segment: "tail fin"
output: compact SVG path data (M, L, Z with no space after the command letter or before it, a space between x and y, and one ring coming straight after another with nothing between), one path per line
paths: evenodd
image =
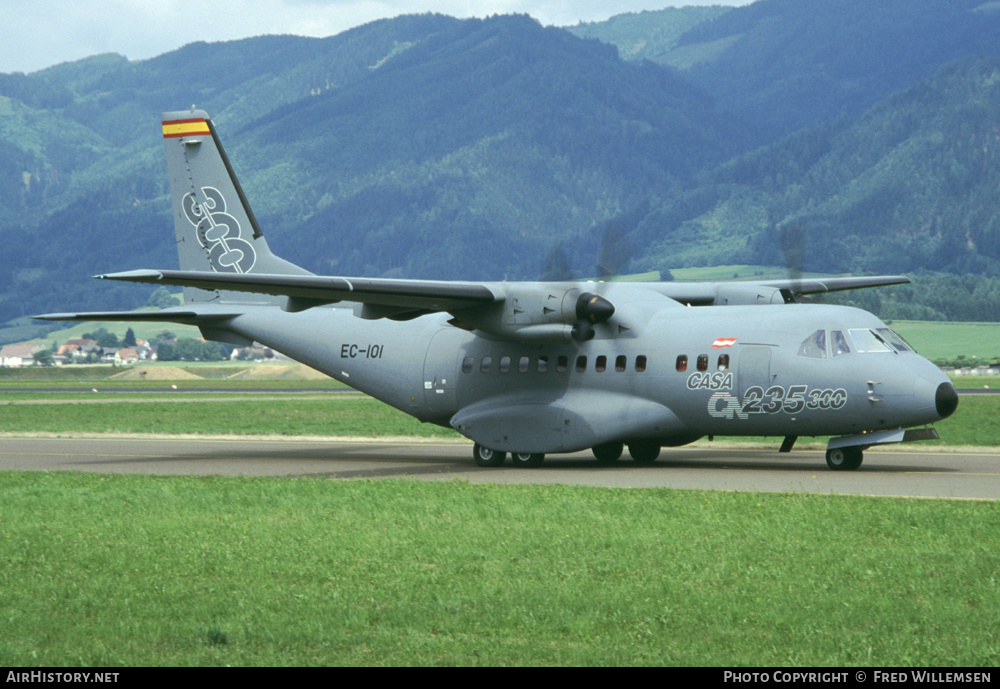
M193 109L189 111L163 113L162 124L170 184L180 269L224 273L251 273L293 275L311 275L308 271L272 254L221 144L217 133L207 113ZM247 301L248 295L244 293L184 288L185 302L226 301Z

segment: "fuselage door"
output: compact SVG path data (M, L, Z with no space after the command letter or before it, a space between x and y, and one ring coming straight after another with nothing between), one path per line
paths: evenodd
M737 374L740 400L745 399L746 392L750 387L759 386L765 392L771 385L772 380L771 369L771 361L772 351L770 347L764 346L750 346L742 349L740 354Z
M425 357L423 383L426 404L430 410L437 412L454 412L457 408L457 388L462 352L461 342L468 334L454 327L440 331L431 338Z

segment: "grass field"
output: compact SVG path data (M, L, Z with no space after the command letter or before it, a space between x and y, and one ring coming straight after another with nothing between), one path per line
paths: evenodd
M893 321L890 326L909 342L917 352L929 359L954 359L960 356L968 357L970 366L1000 361L1000 323L959 323L904 321Z
M10 472L0 486L0 663L8 666L267 665L484 665L993 666L1000 650L1000 503L693 491L306 479L205 478Z
M3 472L0 478L0 664L9 666L602 665L795 666L994 666L1000 644L1000 502L688 491L306 478L194 477ZM362 395L331 393L329 381L224 381L228 371L209 380L178 380L115 381L102 377L52 378L57 372L0 376L0 431L71 433L133 432L431 436L457 437L453 432L424 424ZM946 444L999 446L1000 397L963 396L957 413L937 426ZM63 389L39 394L25 389L38 386ZM135 395L136 386L165 391ZM270 384L295 392L266 391Z
M460 438L453 430L421 423L401 412L368 397L354 394L309 394L309 387L301 393L263 393L250 395L240 392L241 385L236 385L231 393L170 393L168 397L137 396L124 388L117 392L114 387L99 393L28 393L9 390L0 397L0 432L97 433L229 434L399 437ZM963 395L955 415L935 425L941 436L941 441L926 441L925 445L1000 446L1000 395ZM774 438L742 438L738 441L776 443Z

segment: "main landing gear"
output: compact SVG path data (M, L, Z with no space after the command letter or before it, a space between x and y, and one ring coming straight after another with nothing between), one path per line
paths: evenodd
M628 450L632 460L638 464L645 465L652 464L659 456L662 447L657 442L643 441L628 443ZM476 465L483 467L497 467L502 466L507 456L506 452L496 451L476 443L473 449L473 457ZM625 446L622 442L610 442L602 445L595 446L592 450L599 463L604 465L613 464L622 456ZM542 453L511 453L512 462L515 467L524 468L535 468L541 466L546 456Z
M628 444L629 454L634 462L645 465L654 463L661 452L661 446L655 442L645 441L636 441ZM625 445L620 442L611 442L592 447L592 452L600 464L606 465L615 463L622 456Z
M506 458L506 453L490 449L476 443L473 450L473 455L476 465L483 467L497 467L502 465ZM511 453L512 462L515 467L526 468L535 468L539 466L543 463L545 455L541 453Z
M827 450L826 455L826 461L830 469L836 471L849 471L858 469L863 461L863 450L859 447L845 447Z

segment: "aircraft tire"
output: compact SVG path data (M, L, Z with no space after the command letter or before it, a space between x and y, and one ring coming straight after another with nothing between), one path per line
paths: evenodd
M511 456L514 466L520 468L537 468L543 463L545 454L539 453L512 453Z
M609 442L600 445L594 446L592 451L597 460L601 464L612 464L618 461L622 454L624 449L623 443L619 442Z
M645 465L654 463L660 454L661 447L657 443L644 441L628 444L629 453L635 463Z
M858 469L861 465L863 461L863 450L856 447L846 447L827 450L826 455L826 461L830 469L836 471L850 471Z
M498 467L502 465L506 457L506 453L492 450L476 443L473 449L473 454L476 465L483 467Z

